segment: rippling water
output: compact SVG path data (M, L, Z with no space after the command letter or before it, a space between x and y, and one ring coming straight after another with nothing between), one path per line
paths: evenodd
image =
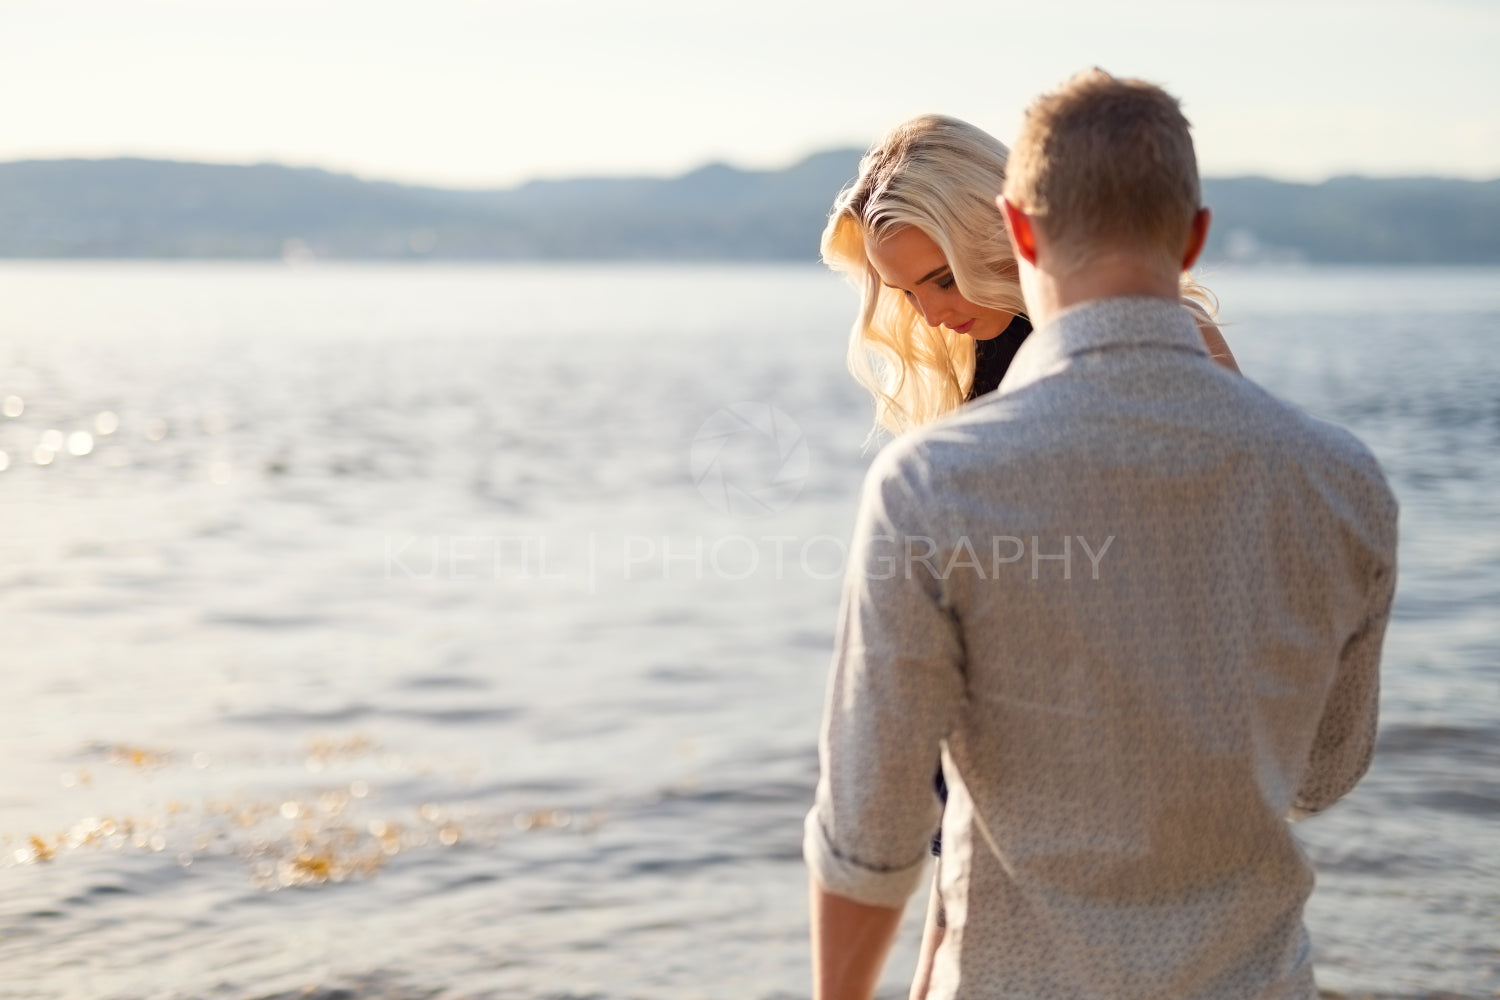
M799 997L808 991L800 824L816 773L815 740L846 531L861 470L868 407L840 367L853 294L814 268L431 268L5 264L0 267L0 620L6 629L0 687L0 981L15 998ZM1377 450L1403 503L1402 581L1388 645L1382 741L1370 776L1343 804L1299 828L1321 875L1310 913L1324 987L1352 994L1489 997L1500 991L1500 614L1500 360L1500 272L1302 271L1210 274L1243 368L1273 390L1353 429ZM886 983L904 997L920 907L914 906Z

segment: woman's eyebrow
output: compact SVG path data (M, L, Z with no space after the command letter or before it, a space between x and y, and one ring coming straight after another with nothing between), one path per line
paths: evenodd
M944 264L935 269L916 281L913 285L920 285L930 280L949 269L948 265ZM896 288L896 286L891 285L887 282L882 281L885 287Z

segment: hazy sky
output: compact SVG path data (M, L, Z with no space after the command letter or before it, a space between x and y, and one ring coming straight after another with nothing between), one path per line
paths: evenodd
M867 144L889 125L916 113L936 110L969 119L1008 141L1029 98L1087 64L1160 82L1183 98L1206 174L1260 173L1301 180L1348 172L1500 177L1500 0L1130 0L841 3L810 0L203 0L0 0L0 160L124 154L233 162L274 161L347 170L367 177L463 186L505 186L533 176L679 172L716 158L748 166L780 166L819 148Z

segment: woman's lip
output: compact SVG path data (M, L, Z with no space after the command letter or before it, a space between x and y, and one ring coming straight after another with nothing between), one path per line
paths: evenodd
M950 327L955 333L962 334L967 334L977 320L972 319L958 326Z

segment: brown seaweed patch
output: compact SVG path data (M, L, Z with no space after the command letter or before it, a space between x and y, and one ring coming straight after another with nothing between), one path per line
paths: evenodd
M415 807L395 810L379 805L379 790L367 776L352 776L340 783L268 795L235 793L209 797L172 797L139 814L87 815L62 832L0 835L0 860L19 865L61 862L68 852L87 849L146 854L166 853L185 868L206 857L236 858L247 865L252 883L266 890L318 886L374 876L397 856L409 851L494 847L510 835L568 831L588 835L604 824L604 812L576 813L555 806L514 811L480 810L465 802L425 801ZM426 759L395 756L366 734L355 734L313 737L298 751L278 755L268 763L283 766L303 760L314 771L331 770L360 757L386 768L426 774L435 768ZM215 763L207 753L157 750L133 743L97 741L84 746L83 754L149 776L159 768L183 766L205 771ZM62 776L65 788L91 785L89 772L79 768Z
M56 856L56 841L49 843L33 833L28 840L28 844L30 851L30 860L39 863L51 862Z
M304 765L309 772L316 773L336 764L346 763L377 752L381 749L380 744L365 734L355 733L344 736L314 736L307 741L304 759Z
M95 752L102 753L110 763L119 766L130 767L139 771L153 771L166 766L171 762L171 753L166 751L157 751L138 746L119 744L94 747Z
M262 879L262 888L289 888L347 881L352 878L373 876L385 861L385 854L378 848L372 848L367 840L351 827L322 828L303 828L298 831L292 842L292 853L275 863L275 885L268 879Z

